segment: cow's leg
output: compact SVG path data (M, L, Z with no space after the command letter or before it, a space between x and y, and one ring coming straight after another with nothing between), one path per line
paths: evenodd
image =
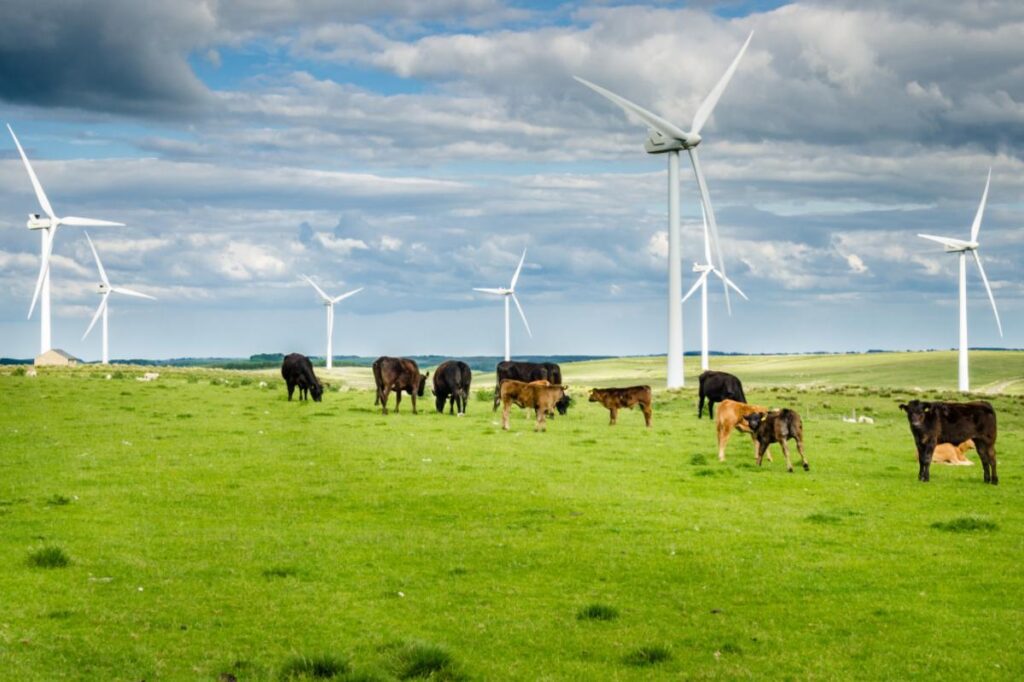
M984 481L994 485L998 484L998 478L996 472L996 461L994 445L990 443L981 443L976 440L976 448L983 467Z
M652 409L651 404L647 403L642 405L643 412L645 421L645 426L650 429L652 420Z
M718 424L717 423L718 446L718 458L720 462L725 462L725 450L732 431L732 425L723 422ZM757 454L757 444L755 439L755 458Z
M793 473L793 468L791 462L790 456L787 445L787 438L782 437L779 442L784 454L786 465L787 470L789 473Z
M709 396L708 401L708 407L709 419L713 419L714 417L714 412L713 414L714 406L714 401Z
M921 445L919 452L919 481L924 482L929 482L930 478L930 464L934 453L935 443L926 444Z
M293 396L295 387L295 384L291 382L287 382L288 400L292 401Z
M703 392L699 394L698 417L699 419L702 418L703 407L704 407L705 396Z
M511 404L511 400L503 403L502 422L502 429L508 431L509 427Z
M500 381L496 386L494 394L493 403L493 407L492 411L496 411L500 400Z
M618 410L615 406L609 409L610 415L610 421L609 425L612 426L616 425L617 421L617 414Z
M535 431L546 431L546 416L547 418L546 410L542 409L537 409L535 414L537 414L535 426Z
M389 397L390 389L387 387L382 387L380 394L380 403L382 407L382 414L387 416L388 412L387 404Z
M412 410L413 414L418 414L416 405L417 393L416 389L414 389L411 394Z
M768 449L769 443L757 441L757 449L756 462L757 466L761 467L764 454Z
M399 414L399 407L401 399L402 393L402 388L396 388L395 393L396 400L395 407L395 412Z
M803 469L806 471L809 471L809 464L805 455L803 445L802 439L802 435L797 437L796 438L797 448L799 453L801 457Z

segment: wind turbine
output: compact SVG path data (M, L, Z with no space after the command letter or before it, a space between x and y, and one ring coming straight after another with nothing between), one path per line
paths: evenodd
M990 167L984 191L972 225L969 241L918 233L918 236L943 245L946 253L957 253L959 257L959 348L958 387L961 392L969 391L968 339L967 316L966 268L966 253L971 252L977 265L991 303L1000 337L1003 335L1001 323L992 292L978 253L979 245L977 240L986 203L991 179L991 169Z
M51 338L50 285L49 261L57 231L61 225L82 227L89 226L123 226L123 223L70 216L61 218L57 217L34 171L11 126L7 124L25 166L40 206L46 215L30 214L27 226L29 230L40 230L41 238L41 265L28 315L29 320L41 295L40 310L41 333L40 344L40 353L45 352L52 347Z
M724 279L725 270L718 244L717 224L696 148L702 140L700 133L733 75L753 36L751 32L730 66L697 110L689 131L685 131L669 121L606 89L579 77L573 78L642 120L649 126L650 132L645 144L646 151L651 154L668 153L669 213L668 217L669 265L669 288L667 380L668 389L684 386L683 365L683 334L681 301L682 289L681 244L679 221L679 151L684 150L688 152L713 236L720 269ZM723 279L727 309L731 312L728 287Z
M522 256L516 269L510 284L508 288L473 288L474 291L503 296L504 300L505 344L504 360L510 361L510 308L509 301L510 299L514 302L529 335L532 339L532 333L523 309L515 294L515 287L519 277L525 259L526 249L524 249Z
M82 340L87 337L102 314L102 364L109 365L108 324L108 297L113 292L125 295L155 300L155 297L128 289L111 286L94 245L86 231L85 235L94 256L101 280L98 291L102 298L89 326L83 335Z
M722 271L714 267L711 256L711 245L706 214L702 205L702 212L704 232L704 263L694 263L693 271L701 273L693 285L682 299L684 303L700 286L701 292L702 322L701 327L701 368L703 372L709 369L708 354L709 347L708 338L708 315L707 282L709 276L713 274L723 281L726 287L731 287L745 300L749 300L738 286L724 275Z
M333 366L333 350L334 305L339 302L362 291L362 287L336 297L332 297L325 293L312 279L305 275L302 277L315 289L325 305L327 313L327 336L326 359L326 368L330 370Z

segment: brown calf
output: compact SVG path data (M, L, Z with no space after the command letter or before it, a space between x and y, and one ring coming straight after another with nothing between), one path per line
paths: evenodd
M768 412L767 408L756 405L752 405L730 399L726 399L720 402L716 420L718 439L718 457L720 461L725 461L725 450L733 428L751 434L754 445L754 456L757 457L758 447L757 440L745 419L746 416L757 412ZM771 453L767 453L768 461L772 461Z
M509 422L511 405L515 404L521 408L534 410L536 417L535 430L546 430L546 418L549 412L552 412L559 401L566 397L565 386L548 384L540 381L529 383L509 379L502 382L500 388L500 399L503 405L502 426L503 430L509 430Z
M761 465L763 456L767 451L770 444L778 442L781 446L786 460L787 471L793 472L786 440L795 439L805 472L810 468L804 453L802 431L802 421L799 415L795 411L785 408L779 411L765 412L755 412L745 418L748 424L753 431L758 444L757 466Z
M975 449L974 441L970 439L958 445L950 443L941 443L936 445L933 454L932 461L953 465L961 465L959 466L973 465L974 463L966 457L966 452Z
M652 393L649 385L624 388L592 389L589 398L589 402L599 402L610 411L610 425L616 425L618 410L622 408L632 408L637 405L641 406L644 416L646 427L651 427L652 411Z

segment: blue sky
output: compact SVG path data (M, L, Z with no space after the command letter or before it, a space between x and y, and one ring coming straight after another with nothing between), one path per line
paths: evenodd
M111 350L114 357L238 356L271 351L323 352L324 312L300 274L309 274L331 292L367 287L338 308L334 351L340 354L499 354L502 349L502 304L471 292L471 287L506 285L523 248L529 250L519 292L534 332L530 339L515 321L512 353L663 353L666 313L665 158L643 153L644 128L570 78L574 73L596 81L684 126L752 29L755 38L708 126L701 149L730 275L751 297L726 315L720 293L713 289L711 346L729 352L788 352L951 347L956 344L956 260L915 236L918 231L966 237L990 166L993 180L980 251L1002 315L1005 337L1000 339L977 272L969 269L971 345L1024 347L1020 282L1024 58L1024 9L1018 3L848 2L539 3L490 0L331 2L324 0L194 0L156 5L119 0L12 1L0 10L0 115L15 128L58 212L121 220L129 227L92 232L112 281L157 296L159 301L111 300ZM38 265L38 236L24 228L25 214L39 210L11 140L0 149L0 356L29 357L38 347L38 321L25 319ZM97 276L83 235L71 228L58 234L53 268L55 344L89 360L99 355L99 337L80 340L95 306ZM683 164L684 282L702 250L695 182ZM686 348L697 349L699 310L684 307Z

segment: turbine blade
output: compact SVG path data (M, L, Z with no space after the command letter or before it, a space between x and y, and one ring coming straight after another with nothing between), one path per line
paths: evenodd
M39 203L44 212L52 219L56 222L56 216L44 191L36 175L11 126L7 123L7 127L11 134L14 140L29 176Z
M727 287L731 287L733 289L745 300L750 300L741 289L730 279L726 277L720 272L716 269L714 269L714 273L724 282Z
M40 269L27 318L31 317L40 294L44 279L48 271L50 256L52 252L55 235L59 227L59 222L46 230L47 235L46 250L42 259Z
M967 242L958 239L919 233L917 236L940 244L954 250L965 250L971 245Z
M87 329L83 335L82 340L84 340L89 334L100 317L107 304L109 294L104 294L100 303Z
M518 265L511 282L509 289L514 290L520 274L524 262L525 260L526 250L525 247Z
M739 52L724 74L698 109L695 115L691 129L691 134L699 134L704 125L710 116L737 68L753 36L752 30Z
M61 218L61 223L65 225L78 226L98 226L102 227L119 226L125 226L124 223L87 218L72 216Z
M649 125L667 137L682 140L687 139L687 134L682 129L661 117L597 85L574 75L574 79L616 104L626 111L632 113Z
M689 148L688 151L697 180L701 196L701 201L706 213L718 263L718 268L723 278L723 288L728 313L731 317L731 303L728 286L725 285L726 271L721 251L716 219L704 176L701 167L698 153L696 148Z
M330 302L331 298L310 278L305 275L301 276L315 289L322 299L326 302Z
M704 239L705 265L712 265L711 249L710 238L708 229L707 214L702 201L700 204L702 215Z
M681 302L685 303L688 299L700 286L706 279L708 275L708 271L704 271L698 279L694 283L687 293L682 297Z
M338 296L332 299L331 303L337 303L362 291L365 287L361 287L357 289Z
M990 167L987 180L979 206L971 228L971 241L976 243L980 228L989 190L992 172L991 167Z
M992 291L977 250L971 250L978 267L990 301L992 306L1000 336L1002 337L1003 333L998 312Z
M498 288L473 288L474 291L482 292L491 294L500 295L506 295L509 293L507 290Z
M124 288L116 287L112 287L110 291L125 295L143 298L153 300L157 300L156 298L150 295Z
M110 285L109 281L101 262L96 249L87 232L84 233L94 256L101 279L102 282L109 287Z
M529 336L532 338L532 333L523 309L515 294L511 294L511 297L521 317Z

